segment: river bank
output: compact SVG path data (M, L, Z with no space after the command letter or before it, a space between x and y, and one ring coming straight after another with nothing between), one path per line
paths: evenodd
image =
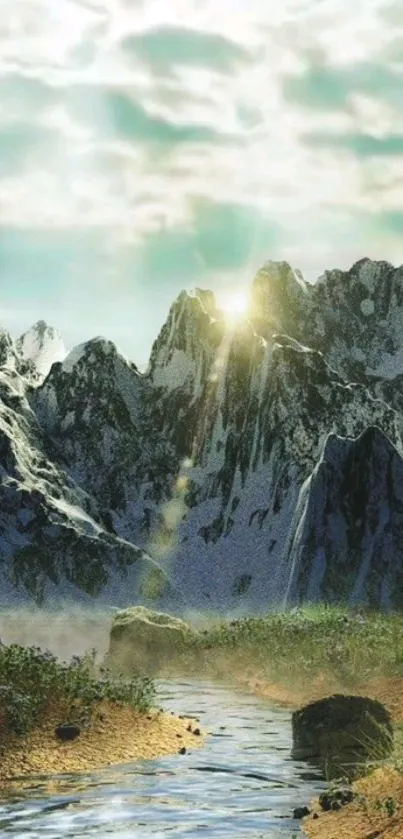
M293 709L336 692L368 696L381 701L390 710L397 734L403 722L403 619L400 615L360 614L349 610L317 608L219 623L215 622L190 637L177 660L170 660L159 674L165 678L183 675L230 684L283 708ZM60 771L84 770L141 757L156 757L160 746L165 750L159 754L174 754L182 740L177 734L190 735L190 741L183 739L184 748L202 745L202 739L183 731L184 723L168 715L166 735L162 733L163 715L158 719L149 720L142 739L138 721L133 715L126 724L117 715L115 730L101 755L99 744L113 727L110 717L109 727L93 727L95 751L91 752L89 737L84 730L81 742L60 745L60 755L78 762L60 763L55 757L53 743L51 759ZM380 823L383 830L395 830L394 838L402 828L400 789L400 743L391 762L357 783L357 792L365 785L365 797L337 812L325 813L318 811L319 818L309 818L303 825L307 834L320 839L336 834L344 839L373 839ZM30 768L39 771L43 752L34 752L41 744L31 742L31 757L37 756ZM126 733L118 744L119 730ZM128 745L127 732L134 734ZM129 652L123 642L123 653Z
M390 759L378 766L375 759L361 770L366 776L355 782L353 788L357 795L354 801L340 810L326 813L312 802L306 801L314 810L304 824L306 835L319 839L371 839L403 836L403 616L398 614L362 613L350 610L319 607L269 615L264 618L248 618L226 622L219 622L203 630L201 635L185 640L183 652L179 658L185 669L212 676L291 710L337 693L367 697L380 701L390 712L395 731L395 750ZM173 662L167 672L177 665Z
M310 684L298 685L295 690L248 676L238 680L240 684L254 694L293 709L336 693L364 696L381 701L390 712L396 733L395 751L391 758L378 768L368 767L368 774L353 783L352 787L357 799L339 810L324 812L317 800L306 803L312 811L304 820L303 827L305 835L314 839L385 839L402 839L403 835L403 677L380 678L367 681L358 686L348 688L334 680L327 681L325 676L319 677Z
M155 708L157 697L154 682L146 676L134 675L127 678L113 677L96 662L96 651L87 652L83 657L73 656L70 662L62 661L49 651L33 646L27 647L14 643L8 645L1 643L0 648L0 780L3 784L17 777L22 778L37 773L45 774L86 771L138 759L149 759L169 754L185 753L188 748L201 747L204 738L195 720L177 718Z
M198 727L197 721L186 718L182 719L152 708L148 713L140 713L131 707L103 701L94 710L92 720L88 727L82 729L79 737L72 741L63 742L57 739L54 732L62 717L57 709L50 712L43 723L24 736L10 735L2 740L0 754L0 783L34 774L71 773L84 772L138 759L150 759L177 754L181 749L200 748L204 742L205 736L192 734Z

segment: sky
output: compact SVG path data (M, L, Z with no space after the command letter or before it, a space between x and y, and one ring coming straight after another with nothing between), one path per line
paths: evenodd
M346 268L363 256L403 263L403 0L280 0L17 0L2 0L0 31L0 324L16 336L40 318L60 329L69 347L100 334L116 342L121 351L142 367L172 303L182 288L207 287L221 294L249 286L258 268L267 259L286 259L312 282L327 268Z

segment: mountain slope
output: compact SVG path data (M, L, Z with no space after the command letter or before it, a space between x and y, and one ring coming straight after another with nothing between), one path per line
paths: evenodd
M28 596L39 602L51 595L77 597L113 593L117 602L128 589L135 599L142 589L146 600L149 585L170 591L169 581L155 563L140 549L109 532L104 514L94 499L76 484L57 464L57 457L49 458L49 446L26 397L29 382L17 372L18 356L9 339L7 358L3 352L2 359L6 362L0 370L0 593L3 602L16 592L21 597Z
M191 508L178 536L186 540L176 552L174 577L185 581L187 597L192 600L202 592L206 601L214 601L218 591L222 602L229 606L240 585L243 589L243 602L252 604L282 601L288 585L287 557L290 522L299 503L299 495L305 481L315 467L329 432L353 438L370 426L377 425L402 452L399 416L384 403L373 398L363 385L347 385L325 362L320 353L289 345L288 339L278 339L276 343L261 349L262 358L251 352L241 380L237 355L231 354L221 397L214 407L215 422L210 436L205 438L197 459L198 466L186 473L191 486L190 500Z

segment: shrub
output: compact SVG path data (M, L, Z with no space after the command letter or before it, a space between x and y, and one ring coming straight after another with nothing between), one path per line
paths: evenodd
M112 679L105 670L99 677L95 663L96 654L95 650L81 658L73 657L69 663L61 662L49 651L43 651L38 647L22 647L16 644L10 646L0 645L0 727L17 734L25 734L41 720L51 704L60 703L70 715L77 714L84 718L88 718L96 704L104 699L117 703L125 703L142 712L148 710L155 696L154 683L149 678L135 677L127 680L119 679Z

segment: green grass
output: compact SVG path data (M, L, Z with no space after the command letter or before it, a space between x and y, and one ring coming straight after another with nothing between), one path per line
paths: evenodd
M384 614L377 612L356 613L348 609L321 606L296 609L256 618L245 618L228 622L220 622L202 631L201 635L192 637L190 648L195 653L206 653L212 657L222 651L230 658L239 657L246 665L251 664L257 675L289 682L290 672L304 682L320 674L333 678L349 687L377 677L390 676L403 676L403 614Z
M23 647L16 644L8 646L0 645L0 724L9 732L21 735L28 732L43 719L50 705L59 704L70 718L66 721L88 720L95 705L105 699L115 702L128 704L141 712L148 710L155 696L153 681L144 677L133 677L129 679L112 679L106 671L97 671L95 664L96 653L93 651L81 658L73 657L69 663L61 662L48 651L43 651L37 647Z

